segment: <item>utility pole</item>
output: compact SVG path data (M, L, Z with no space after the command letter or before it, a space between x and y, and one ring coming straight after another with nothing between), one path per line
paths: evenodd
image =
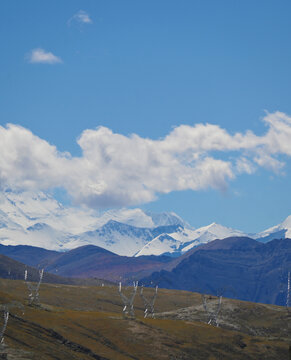
M143 293L144 286L141 287L140 295L143 301L145 310L144 311L144 318L148 317L150 314L153 319L154 317L154 306L157 296L158 290L158 286L155 287L155 291L153 297L150 299L146 298Z
M138 283L138 281L134 282L133 283L133 291L130 297L125 296L122 292L122 286L121 281L119 284L118 291L121 298L124 304L123 312L123 316L126 317L129 315L132 318L136 317L135 316L133 303L134 303L135 296L137 291Z
M41 269L39 272L39 280L37 284L35 285L28 281L27 280L28 276L28 272L27 269L25 270L24 279L29 291L29 305L38 305L39 303L39 289L43 278L44 270L45 269Z
M202 294L202 301L203 307L208 316L208 321L206 322L210 325L213 325L219 327L218 316L221 309L222 303L222 295L218 296L218 302L215 310L210 310L206 299L206 295L204 294Z

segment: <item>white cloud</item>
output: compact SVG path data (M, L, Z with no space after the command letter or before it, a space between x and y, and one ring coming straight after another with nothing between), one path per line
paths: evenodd
M254 173L256 169L253 163L246 158L242 156L236 160L236 169L238 174L245 173L250 174Z
M62 63L62 62L61 58L58 57L53 54L53 53L45 51L44 49L40 48L35 48L37 49L33 49L27 56L28 61L31 63L36 63L51 64Z
M93 22L88 13L82 10L79 10L76 14L71 17L68 22L68 25L70 25L72 21L75 21L82 24L92 24Z
M61 153L46 141L34 135L28 130L16 125L9 125L0 128L0 187L44 189L59 187L64 187L76 203L98 208L114 206L126 206L153 201L159 194L190 189L196 191L209 188L224 190L230 181L242 173L253 174L260 166L278 174L283 167L287 157L291 156L291 118L283 113L277 112L265 116L264 121L267 127L266 133L260 136L250 132L231 134L217 125L197 124L193 126L183 125L176 128L161 140L154 140L141 137L135 134L129 136L113 133L109 128L101 127L94 130L85 130L78 139L78 143L82 150L82 157L73 157L67 153Z

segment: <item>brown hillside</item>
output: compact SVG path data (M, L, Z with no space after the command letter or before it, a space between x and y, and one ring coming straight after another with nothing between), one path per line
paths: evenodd
M0 300L2 304L15 300L25 304L24 314L21 309L12 308L5 338L6 348L1 352L9 359L99 359L123 360L128 359L184 359L287 359L290 340L288 330L290 319L285 308L227 300L223 301L221 313L221 328L207 325L199 294L183 291L159 290L156 305L156 319L144 319L141 299L138 293L136 299L136 319L124 319L121 314L123 306L118 294L116 286L95 287L91 286L74 286L55 284L42 284L40 291L41 307L27 307L27 289L22 281L0 279ZM145 295L151 296L153 289L144 289ZM212 297L209 301L214 303L216 299Z

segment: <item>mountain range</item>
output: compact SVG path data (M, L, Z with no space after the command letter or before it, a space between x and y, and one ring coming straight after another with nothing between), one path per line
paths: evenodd
M207 294L218 295L249 301L267 303L281 305L286 305L287 293L288 274L291 270L291 239L283 239L273 240L267 243L263 243L247 237L234 237L221 240L217 240L193 249L179 258L179 261L169 270L164 269L139 280L146 286L150 286L156 284L163 288L193 291Z
M97 278L112 281L119 281L131 283L133 280L137 280L154 272L163 269L172 269L171 264L175 258L164 256L145 256L133 257L121 256L113 253L100 247L92 245L87 245L71 250L64 252L59 252L31 246L23 245L0 245L0 254L20 263L37 268L44 268L46 272L65 277L72 277L85 279L88 278ZM0 277L6 277L10 269L6 268L6 272L0 272Z
M126 256L164 255L179 256L199 245L218 239L237 236L247 236L263 242L267 242L273 239L291 237L291 215L280 224L257 234L249 234L214 223L197 229L194 228L173 212L156 214L138 209L124 209L112 210L102 213L89 209L64 206L55 200L53 196L40 192L20 192L7 190L0 193L0 243L4 245L29 245L44 248L49 250L66 251L86 245L93 245L101 247L116 254Z
M28 265L29 261L27 256L27 261L21 262L15 260L11 257L6 256L0 253L0 278L3 279L3 278L13 280L24 280L25 269L27 272L27 280L30 282L38 282L40 278L39 269ZM75 278L71 276L65 277L47 272L44 272L43 278L43 282L48 283L58 284L79 285L99 286L105 284L112 285L112 282L109 282L103 279L93 278ZM26 258L23 255L22 258Z
M85 283L90 279L103 279L117 283L121 281L125 284L130 285L137 280L142 285L151 287L157 285L162 288L185 290L207 294L217 295L249 301L286 305L287 295L287 283L288 273L291 269L291 239L272 240L266 244L246 237L231 237L221 240L216 240L192 249L180 257L158 256L145 256L133 257L121 256L99 247L92 245L87 245L65 252L58 252L24 245L12 246L0 245L0 277L17 278L23 279L25 265L44 268L46 272L45 281L53 281L52 276L56 277L55 281L64 283L63 279L74 278ZM28 270L32 275L34 271Z

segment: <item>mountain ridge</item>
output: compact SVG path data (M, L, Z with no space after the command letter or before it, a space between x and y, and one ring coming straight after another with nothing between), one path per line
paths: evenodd
M196 291L209 294L216 295L221 289L225 289L223 296L235 298L242 300L275 304L282 305L286 305L287 279L287 275L291 268L291 239L276 239L266 243L262 243L254 239L243 237L234 237L221 240L217 240L193 249L181 257L177 263L171 263L171 268L162 270L140 280L146 286L151 286L151 284L159 284L162 288L192 291Z
M121 256L100 247L93 245L85 245L66 252L58 252L31 246L25 246L21 245L15 246L11 246L0 245L0 254L20 263L39 268L44 268L46 272L59 276L81 278L85 279L92 278L104 279L110 281L131 281L134 276L134 281L153 272L163 268L172 261L172 257L162 256L143 256L137 257Z
M181 256L197 246L218 239L222 239L233 236L248 236L264 243L277 238L284 238L291 233L291 216L287 217L282 223L259 233L250 235L238 230L223 226L214 222L208 225L196 229L187 224L183 219L173 212L156 214L138 209L126 209L110 210L101 214L93 210L65 207L50 195L42 192L15 192L11 191L0 192L0 244L7 245L25 245L38 246L49 250L66 251L88 244L99 246L120 255L136 256L166 254L174 257Z

